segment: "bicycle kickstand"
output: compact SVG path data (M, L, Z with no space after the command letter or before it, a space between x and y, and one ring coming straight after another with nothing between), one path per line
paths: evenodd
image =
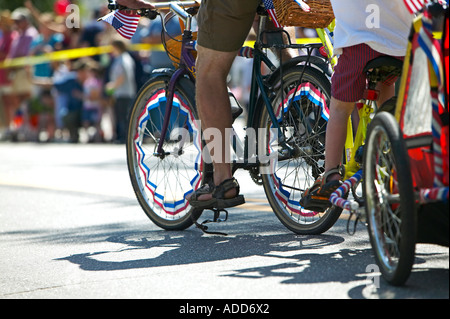
M207 223L217 222L215 223L225 222L228 218L228 211L224 209L220 208L216 209L217 208L211 208L210 210L214 212L213 220L208 219L204 221L200 224L196 221L194 221L196 227L203 231L204 233L209 234L213 234L227 236L227 234L226 233L218 232L214 232L208 231L208 226L205 226L206 222ZM223 219L219 218L221 212L225 212L225 218Z

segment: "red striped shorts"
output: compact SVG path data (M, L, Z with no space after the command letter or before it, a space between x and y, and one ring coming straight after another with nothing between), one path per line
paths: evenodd
M375 58L386 55L378 52L374 50L365 44L360 44L354 46L343 48L343 52L339 57L335 70L331 80L331 92L333 97L338 100L345 102L355 102L363 98L364 91L366 87L366 74L363 72L364 68L369 61ZM391 85L396 82L396 78L383 82L386 85ZM396 57L400 59L404 57Z

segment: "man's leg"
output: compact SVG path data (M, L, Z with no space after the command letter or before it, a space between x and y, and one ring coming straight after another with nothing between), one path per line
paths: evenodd
M228 93L226 79L237 52L222 52L198 46L198 56L196 64L196 101L203 132L209 128L214 128L218 130L219 135L212 138L220 138L220 143L216 141L218 145L221 145L221 154L211 154L214 166L214 181L215 185L219 185L224 180L232 177L230 159L225 157L226 153L224 149L230 145L225 142L230 141L225 138L226 129L231 127L232 123L231 108ZM226 199L236 195L236 189L233 189L226 193ZM211 194L203 195L198 199L203 200L211 199ZM205 140L208 143L212 140Z

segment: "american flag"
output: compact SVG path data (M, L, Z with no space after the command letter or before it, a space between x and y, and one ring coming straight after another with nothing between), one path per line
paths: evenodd
M421 10L425 4L425 0L404 0L404 2L408 10L411 14L414 14Z
M270 16L274 24L277 28L281 28L282 27L279 23L277 17L274 5L272 0L263 0L265 8Z
M139 22L140 16L136 14L128 14L124 12L118 11L120 10L116 10L99 19L108 23L112 25L117 31L120 35L127 39L131 39L136 31Z

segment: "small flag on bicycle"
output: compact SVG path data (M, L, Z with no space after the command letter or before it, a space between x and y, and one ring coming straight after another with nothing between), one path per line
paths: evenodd
M129 40L133 36L137 29L140 18L140 16L136 14L130 14L116 10L97 20L100 21L104 21L108 23L113 26L120 35Z
M416 13L422 9L425 3L425 0L404 0L404 2L408 10L411 14L415 14Z
M266 9L274 24L277 28L281 28L282 27L278 21L274 5L272 0L263 0L265 8Z

